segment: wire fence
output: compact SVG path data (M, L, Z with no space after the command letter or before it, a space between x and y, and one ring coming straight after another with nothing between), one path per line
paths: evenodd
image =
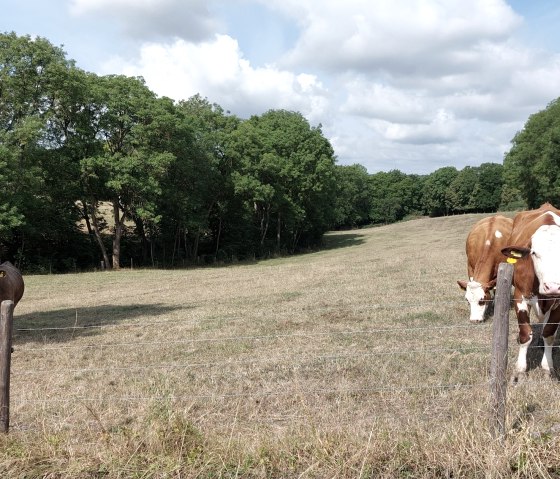
M112 341L105 339L106 335L96 336L95 341L76 344L56 344L56 335L82 331L106 331L109 336L114 329L164 330L175 325L198 325L211 321L230 321L241 318L248 322L270 317L270 313L254 314L250 317L234 315L222 318L192 318L188 314L171 320L109 324L91 324L55 327L14 328L20 339L29 334L36 336L37 343L45 332L50 334L48 344L39 346L15 341L17 357L13 364L13 375L20 384L21 395L13 397L12 402L19 407L47 405L88 404L109 402L120 403L170 402L177 403L218 403L230 400L275 397L295 394L288 381L279 382L271 381L262 387L252 377L244 376L243 367L251 368L257 376L260 370L269 367L275 370L313 368L314 363L332 362L369 361L373 368L382 362L386 375L382 377L383 384L364 384L360 382L354 387L345 383L342 387L314 386L314 382L298 387L295 393L298 397L371 395L388 394L398 398L404 394L426 394L450 393L468 390L488 391L489 382L484 371L474 379L460 380L456 374L446 371L447 379L433 375L419 376L408 382L400 364L393 373L391 363L395 358L409 356L412 362L423 362L422 356L445 358L460 356L464 369L486 367L491 351L491 322L475 325L468 323L464 301L433 301L423 306L453 307L465 309L464 323L417 326L394 326L390 318L384 323L391 326L352 329L345 327L340 329L263 334L210 335L207 331L194 330L180 333L194 336L178 338L174 335L161 339L147 340L140 338L134 340ZM134 387L116 394L99 393L66 386L64 392L48 393L48 382L56 373L71 383L75 375L95 375L120 374L129 379L133 374L183 372L197 370L215 369L225 376L216 378L215 391L209 392L184 391L146 394ZM207 349L209 345L252 343L269 343L278 340L288 345L288 351L273 357L262 351L243 351L243 357L233 356L216 360L196 360L196 350L193 359L172 361L154 361L138 364L138 355L131 359L135 363L124 363L122 355L112 362L109 350L121 354L126 348L142 351L149 347L176 347L197 345ZM290 354L290 346L296 341L310 341L367 338L371 343L368 348L354 352L315 354L300 348L296 357ZM306 314L314 320L321 321L322 313L358 314L374 310L401 311L405 305L419 307L416 301L411 303L393 302L390 306L377 303L351 308L346 304L297 310L296 313ZM18 360L30 353L44 355L45 361L56 361L56 356L64 352L68 354L84 354L88 351L103 352L100 358L93 358L95 364L77 367L65 360L55 366L40 367L35 359L31 368L27 362ZM412 346L396 340L392 345L376 341L382 336L396 337L403 334L410 334ZM474 331L483 338L482 343L471 345L459 342L466 332ZM462 333L455 347L441 344L452 331ZM28 382L41 383L44 387L26 395L24 385ZM234 391L228 390L229 383L245 381L246 391L241 387ZM450 413L433 411L425 413L427 420ZM395 418L399 414L391 412L376 414L377 418ZM282 319L282 312L275 311L271 321ZM224 374L228 368L237 369L236 373L230 376ZM77 307L76 322L81 318ZM405 378L405 382L401 384L399 374ZM293 316L294 309L285 313Z
M360 313L366 311L378 311L383 310L388 311L401 310L407 308L416 308L420 305L427 306L453 306L460 307L464 306L464 301L445 301L436 300L420 302L416 301L407 302L375 303L357 307L350 303L343 303L332 306L310 307L296 310L290 309L284 313L295 314L310 314L316 317L321 313L334 312ZM100 321L101 324L91 324L79 325L81 307L71 309L76 313L71 318L76 324L60 327L14 328L15 332L23 333L30 332L42 332L99 329L131 328L180 324L184 325L200 323L200 319L194 320L188 317L169 320L142 322L129 322L116 324ZM226 315L217 317L205 318L201 321L210 322L226 322L247 319L241 315ZM252 314L253 319L270 318L270 312L264 312L260 314ZM275 310L275 317L281 319L283 313ZM469 324L449 326L453 328L469 327ZM66 317L61 319L67 320L70 318ZM489 300L484 302L493 303Z

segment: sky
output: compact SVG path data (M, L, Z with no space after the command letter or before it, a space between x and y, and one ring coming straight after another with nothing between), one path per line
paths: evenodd
M0 0L0 31L47 38L54 46L61 46L79 68L102 75L115 74L143 77L151 91L178 101L198 94L237 116L247 118L275 108L301 112L314 127L320 126L333 147L339 165L361 164L371 173L396 169L408 174L428 174L442 167L453 166L459 169L488 162L502 163L513 138L531 116L560 96L560 2L555 0Z

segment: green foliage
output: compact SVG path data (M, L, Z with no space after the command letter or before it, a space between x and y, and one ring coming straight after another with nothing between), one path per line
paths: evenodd
M343 166L341 165L336 167L336 188L333 226L336 228L351 228L361 226L370 223L370 219L369 215L372 201L368 186L369 176L365 167L361 165L357 165Z
M482 163L478 169L478 181L475 185L471 199L471 205L473 210L477 212L488 212L495 211L500 207L503 184L503 165L492 163Z
M517 190L529 208L534 208L547 201L553 204L560 204L560 99L556 99L548 105L546 109L530 116L523 129L515 135L512 141L512 147L505 157L504 162L504 178L509 192Z
M249 226L253 244L257 251L283 250L294 251L301 247L315 246L334 221L335 178L334 153L330 144L323 136L320 128L312 128L301 114L282 110L272 110L261 116L254 116L241 124L233 133L226 153L232 160L234 167L232 175L234 192L243 202L247 217L252 216L252 221Z
M424 182L423 195L423 205L425 212L431 216L437 216L446 215L452 212L453 200L449 186L459 174L455 167L443 167L428 175Z
M372 198L370 213L371 222L384 224L399 221L409 214L419 211L422 187L422 179L414 175L407 175L397 170L393 170L387 173L383 172L377 173L371 176L369 187Z
M491 163L485 163L477 167L466 167L457 174L450 184L447 192L445 196L449 202L451 209L455 212L489 212L496 211L500 206L502 199L502 190L503 182L502 165Z
M0 201L0 256L16 262L27 271L50 271L89 268L101 261L118 269L122 255L138 265L179 265L262 257L316 247L328 229L396 222L413 215L495 210L500 202L517 204L526 191L520 184L503 184L501 165L490 164L463 169L443 168L428 176L408 175L397 170L370 174L361 165L337 166L333 149L319 127L312 127L300 113L275 109L243 121L198 95L177 103L167 98L158 98L141 79L117 75L100 76L78 69L62 50L41 38L19 37L14 33L0 34L0 179L4 188ZM535 165L533 174L542 176L553 163L552 156L546 164ZM554 190L556 179L549 175L540 182L550 179L548 190ZM558 137L551 133L548 138L554 143Z

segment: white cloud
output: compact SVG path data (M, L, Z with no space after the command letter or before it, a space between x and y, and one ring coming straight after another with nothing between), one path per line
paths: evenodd
M376 120L370 122L373 128L382 134L385 139L398 142L416 144L431 144L451 142L457 139L457 125L453 113L440 108L435 114L431 121L427 124L414 124L390 123Z
M500 41L508 37L521 20L504 1L498 0L450 0L443 2L419 0L350 0L343 2L332 0L318 2L311 0L273 0L275 7L298 15L302 34L294 49L286 55L285 61L291 65L310 65L328 70L353 69L360 71L386 70L405 73L416 72L439 74L453 68L455 62L463 63L466 59L457 57L456 52L469 49L483 41Z
M116 22L136 48L106 61L102 72L144 76L149 87L157 93L181 100L198 93L242 118L278 107L302 112L312 124L322 123L324 133L330 138L341 163L360 162L373 171L400 168L404 171L429 172L441 166L454 165L458 167L500 160L511 139L530 114L543 108L558 95L560 80L560 57L522 45L515 35L524 20L503 0L187 0L72 0L74 18ZM261 49L252 46L261 37ZM258 12L249 13L255 4L259 4ZM258 52L258 61L247 55ZM234 18L235 29L227 22ZM238 37L246 51L239 48ZM260 32L252 36L243 32Z
M143 76L148 86L159 95L168 96L176 100L186 99L197 93L243 117L262 113L270 109L285 109L301 111L312 123L319 122L325 113L328 101L328 93L316 76L308 74L297 74L271 66L255 68L243 56L236 41L227 35L216 35L213 40L195 44L180 39L168 44L146 44L142 46L139 61L126 61L121 58L114 58L104 66L104 71L113 73L117 72L132 76Z
M98 18L102 21L110 20L118 23L125 34L133 38L142 40L159 39L179 37L198 41L206 39L213 35L219 24L208 8L208 2L201 0L71 0L70 10L73 15L78 17L93 16Z
M362 78L349 82L345 89L349 92L346 102L342 105L341 112L348 114L352 114L398 123L428 123L433 110L426 97L419 92L410 91L375 82L368 82Z

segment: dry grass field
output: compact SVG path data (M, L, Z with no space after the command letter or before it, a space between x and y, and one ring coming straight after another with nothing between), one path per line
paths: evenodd
M508 389L508 433L505 441L493 440L489 432L489 375L492 323L469 325L467 304L455 280L466 279L465 238L470 227L481 215L446 217L418 219L389 226L328 234L324 251L304 255L233 266L183 270L144 270L26 277L26 294L16 310L12 371L11 432L0 438L0 477L21 478L417 478L560 477L560 385L536 370L525 383ZM515 320L512 312L510 335L510 367L517 352Z

